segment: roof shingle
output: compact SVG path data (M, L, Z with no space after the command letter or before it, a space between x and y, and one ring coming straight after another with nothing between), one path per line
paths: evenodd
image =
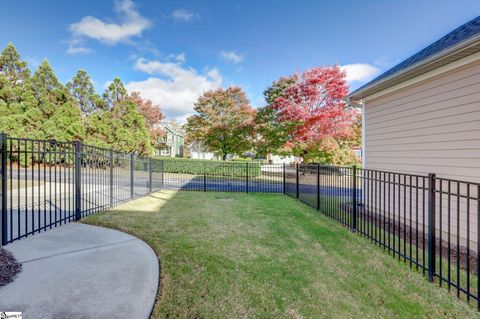
M458 44L475 36L480 34L480 15L472 20L459 27L420 51L372 80L366 84L354 91L349 95L354 95L358 92L377 83L386 78L399 72L440 52Z

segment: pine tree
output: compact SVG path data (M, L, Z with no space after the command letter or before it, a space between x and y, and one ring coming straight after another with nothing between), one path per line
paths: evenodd
M29 110L26 113L29 123L34 129L37 138L54 139L65 141L83 139L84 135L84 129L81 123L81 112L74 100L67 90L58 80L47 60L44 60L32 77L31 82L33 93L37 103L37 107Z
M90 114L87 120L87 142L95 145L104 147L107 146L123 152L136 152L143 155L150 155L153 151L147 125L144 117L139 111L134 99L128 95L123 83L119 78L116 78L108 87L103 95L105 103L108 107L104 110Z
M72 97L75 99L84 117L86 117L94 111L102 108L103 104L99 95L97 94L89 76L85 70L78 70L77 74L73 77L71 81L67 83L67 88Z
M2 52L0 56L0 75L13 84L24 84L28 80L30 76L30 72L28 68L27 62L20 60L20 56L14 45L10 42Z
M127 91L124 85L120 79L119 78L115 78L113 82L108 86L103 95L103 98L105 102L107 108L112 108L116 102L123 100L127 97Z
M10 42L0 55L0 131L16 136L28 136L28 128L25 124L25 112L29 109L35 106L35 102L30 84L30 72L27 63L21 60L19 54L14 46Z

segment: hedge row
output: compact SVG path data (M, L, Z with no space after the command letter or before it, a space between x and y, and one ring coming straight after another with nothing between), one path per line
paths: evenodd
M180 158L155 158L152 162L152 169L155 171L160 171L163 164L163 172L168 173L177 173L186 174L218 176L237 177L246 177L248 168L248 177L257 177L261 175L261 167L259 163L251 162L246 163L238 162L230 162L206 160L200 160Z

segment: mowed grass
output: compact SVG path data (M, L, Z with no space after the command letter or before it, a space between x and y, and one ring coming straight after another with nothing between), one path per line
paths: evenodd
M427 281L424 277L388 255L381 249L309 207L287 196L272 194L207 193L197 192L158 192L109 211L93 215L82 221L88 223L118 229L140 237L153 248L160 258L162 282L158 300L153 312L153 318L413 318L470 318L479 317L476 310L446 291Z

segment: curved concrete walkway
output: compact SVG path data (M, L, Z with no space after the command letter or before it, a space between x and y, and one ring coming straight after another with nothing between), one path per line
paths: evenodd
M23 239L6 246L23 265L23 270L12 283L0 288L0 311L22 311L25 318L149 318L156 297L159 280L159 265L157 256L149 246L139 239L121 232L100 227L75 223L71 223L47 232Z

